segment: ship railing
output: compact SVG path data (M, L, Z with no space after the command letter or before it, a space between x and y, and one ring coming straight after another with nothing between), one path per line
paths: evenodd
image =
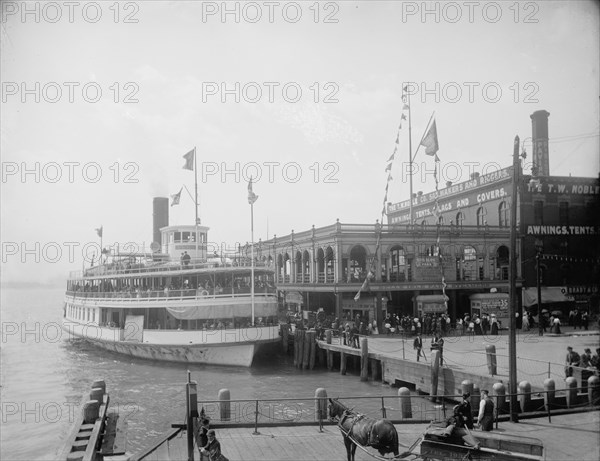
M130 301L137 300L141 301L165 299L174 300L192 300L213 299L236 298L247 298L251 293L251 287L244 287L242 288L226 288L221 290L205 289L178 289L162 290L116 291L84 291L80 290L74 291L66 291L66 296L76 298L89 298L101 300L123 300ZM273 287L261 288L257 287L254 294L258 297L275 295L277 290Z
M190 261L189 263L167 262L157 262L149 264L143 264L137 263L133 264L115 263L108 263L99 265L80 271L71 271L69 275L69 279L74 279L86 277L113 275L119 275L178 271L185 270L208 269L230 267L251 268L251 261L239 260L225 263L214 261L203 261ZM269 262L255 261L254 267L260 269L274 267Z

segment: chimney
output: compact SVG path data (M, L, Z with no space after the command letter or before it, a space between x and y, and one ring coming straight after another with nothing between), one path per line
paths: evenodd
M533 162L532 172L533 176L549 176L549 147L548 124L548 118L550 113L544 110L540 110L533 113L530 117L532 120L532 133L533 145L532 164Z
M169 225L169 199L165 197L155 197L153 200L153 238L152 247L153 251L160 251L162 246L160 229Z
M452 181L447 181L446 183L446 187L448 188L452 186L453 182L452 184Z
M479 172L472 172L470 176L471 180L479 178L480 174Z

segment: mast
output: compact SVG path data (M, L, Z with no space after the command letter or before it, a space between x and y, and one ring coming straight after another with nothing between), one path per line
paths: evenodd
M252 321L251 323L253 327L255 323L255 294L254 271L254 241L253 218L253 208L254 200L250 202L251 208L251 307Z

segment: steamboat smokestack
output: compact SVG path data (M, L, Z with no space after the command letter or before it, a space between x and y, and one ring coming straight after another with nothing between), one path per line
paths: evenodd
M161 235L160 229L169 225L169 199L165 197L155 197L153 200L153 251L157 252L162 248Z
M544 110L540 110L535 112L531 115L532 123L533 153L532 158L533 165L532 172L533 176L549 176L549 147L548 124L548 118L550 113Z

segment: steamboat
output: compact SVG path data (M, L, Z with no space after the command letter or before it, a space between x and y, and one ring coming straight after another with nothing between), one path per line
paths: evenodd
M158 197L154 199L153 252L116 252L103 255L97 265L69 275L63 309L63 327L72 337L81 338L107 350L139 358L179 362L227 365L250 367L259 348L278 341L277 308L278 303L271 261L232 255L207 255L208 227L197 225L168 226L168 198Z

